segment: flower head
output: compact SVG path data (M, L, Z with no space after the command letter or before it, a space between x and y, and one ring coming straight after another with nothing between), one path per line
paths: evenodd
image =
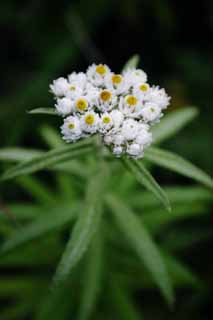
M101 134L103 143L109 147L115 156L120 156L125 153L130 157L139 158L143 157L144 151L152 142L152 134L149 128L161 119L163 115L163 111L169 104L170 98L165 91L157 86L150 86L147 82L147 75L143 70L139 69L131 68L120 74L112 72L108 66L104 64L94 64L88 67L86 73L80 72L78 73L74 72L68 75L67 79L62 77L54 80L50 87L51 91L56 99L55 107L59 115L66 117L61 128L63 139L68 142L73 142L79 139L87 137L96 133Z

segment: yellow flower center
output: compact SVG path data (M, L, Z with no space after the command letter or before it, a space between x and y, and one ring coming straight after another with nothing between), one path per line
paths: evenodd
M85 123L88 125L92 125L94 123L95 119L94 115L92 114L88 114L85 118Z
M70 129L74 129L75 127L74 123L69 123L68 128Z
M104 116L102 120L104 124L107 124L111 122L111 121L110 117L106 116Z
M114 74L112 77L112 83L115 84L120 84L121 83L123 78L122 77L120 74Z
M76 90L76 86L75 85L71 85L69 89L72 91L75 91Z
M100 98L104 101L109 101L111 99L112 95L110 91L104 90L100 93Z
M96 72L101 75L102 75L106 74L107 70L105 66L102 64L98 64L100 65L96 66Z
M146 92L149 88L148 84L144 83L140 85L139 88L141 91Z
M76 106L79 111L83 111L87 109L88 105L88 103L86 99L82 98L78 99L76 102Z
M138 100L135 96L131 95L129 95L126 99L127 104L129 104L131 106L135 106L137 104Z

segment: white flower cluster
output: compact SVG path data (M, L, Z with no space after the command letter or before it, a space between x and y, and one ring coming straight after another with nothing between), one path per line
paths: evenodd
M56 80L50 85L51 91L57 100L55 106L59 115L64 116L64 123L61 128L63 139L69 143L96 133L102 135L104 144L110 147L112 151L115 155L119 156L125 153L133 157L138 158L142 158L144 149L152 143L152 135L149 128L162 117L162 112L169 104L170 99L163 88L162 90L157 86L150 86L147 82L147 76L145 72L140 69L129 69L120 74L116 74L111 71L107 65L103 64L96 65L94 64L87 69L86 73L83 72L70 74L67 79L61 77Z

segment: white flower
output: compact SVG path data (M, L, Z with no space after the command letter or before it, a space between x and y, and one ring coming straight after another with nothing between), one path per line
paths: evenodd
M144 101L147 97L148 94L150 90L150 87L148 83L137 83L133 88L133 94L138 97L141 101Z
M113 154L117 156L120 156L122 154L123 150L122 146L115 146L113 149Z
M80 87L84 88L87 82L87 78L85 74L86 73L80 72L78 73L74 72L72 73L68 76L68 80L70 84L70 85L75 84L76 84Z
M93 85L100 86L104 86L107 78L111 72L108 66L104 64L98 64L100 65L93 64L87 69L87 73L86 74L88 79Z
M142 103L137 96L131 94L124 97L121 97L119 104L119 110L126 116L133 117L137 117L140 113L140 111L142 107Z
M118 110L113 110L110 112L111 118L112 116L113 125L116 130L120 127L123 122L124 116L122 112Z
M89 109L89 103L86 97L82 96L81 96L77 98L76 98L73 104L73 108L75 112L84 113Z
M50 85L50 88L53 94L60 97L66 95L66 93L69 87L68 81L65 78L61 77L53 81L53 84Z
M135 157L141 156L143 150L140 145L136 143L133 143L129 145L128 146L126 151L127 153L128 154Z
M152 133L148 131L148 129L143 126L145 125L141 124L139 126L139 130L137 135L135 139L135 142L142 146L146 147L150 145L152 141Z
M121 128L121 133L126 140L131 140L135 139L138 133L139 128L139 124L136 120L132 119L127 119L123 121L123 124Z
M97 101L97 107L98 107L100 111L104 112L112 110L112 108L116 106L117 102L117 96L113 95L113 93L109 90L103 89L105 90L101 90L99 93Z
M120 133L116 133L118 134L114 134L113 139L113 143L118 146L123 144L125 140L124 136Z
M72 110L72 103L70 99L65 97L64 98L58 99L57 100L57 104L56 102L55 106L59 114L63 116L70 114Z
M68 80L64 78L58 78L49 86L56 99L55 107L59 115L63 117L67 115L61 128L63 139L69 143L96 133L101 135L103 144L107 145L115 156L120 156L126 154L134 158L142 158L144 151L152 142L152 134L150 130L151 125L159 121L162 115L162 110L166 108L169 104L170 98L165 91L157 86L148 86L146 73L140 69L131 68L125 71L121 74L116 74L110 70L108 66L104 64L93 64L88 68L86 73L80 72L78 73L74 72L68 75Z
M111 73L106 77L105 84L108 89L112 91L113 91L114 94L118 95L123 94L128 92L129 87L128 83L125 78L121 74L117 74Z
M147 75L143 70L139 69L129 69L123 72L125 73L123 74L126 81L131 86L133 86L139 83L143 83L147 82Z
M155 103L146 103L144 107L141 112L141 116L142 115L145 122L152 122L156 121L160 118L161 114L161 110L159 106Z
M64 123L61 127L61 131L63 136L63 139L68 142L76 141L82 137L82 132L79 119L75 116L70 116L66 118L65 117Z
M87 113L81 117L81 127L84 132L90 133L94 133L98 130L99 126L99 115L93 111Z
M101 117L100 121L99 130L102 133L106 133L110 130L113 125L113 123L111 115L108 113L104 113Z
M113 139L112 135L108 134L103 136L103 140L106 145L110 145L113 141Z
M167 95L164 89L161 89L157 86L152 86L149 91L147 96L148 100L149 101L158 104L161 109L164 109L168 107L171 98Z

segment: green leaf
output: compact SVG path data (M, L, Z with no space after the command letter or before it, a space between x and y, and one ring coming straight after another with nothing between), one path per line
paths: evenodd
M136 68L137 68L140 58L139 55L136 54L132 56L126 63L123 68L123 71L125 71L129 69Z
M46 209L49 211L47 215L41 216L36 220L29 224L24 227L17 229L6 242L2 245L0 252L1 255L9 252L26 243L44 235L45 234L53 230L60 228L71 220L75 217L77 209L75 205L73 208L62 208Z
M123 232L127 237L131 246L136 252L151 275L153 279L160 289L164 297L170 306L172 305L174 300L173 294L173 290L170 278L163 259L157 247L154 243L142 222L133 212L115 197L111 195L108 195L106 201L107 199L107 204L111 209L116 219L118 224Z
M30 114L43 114L54 115L58 115L58 113L56 109L52 108L35 108L37 109L33 109L27 112Z
M49 126L43 126L40 131L41 135L47 144L50 148L56 148L64 145L65 143L62 139L59 133L53 128Z
M0 149L0 160L15 162L18 161L25 161L30 160L35 157L42 155L44 152L40 150L35 150L20 148L15 147L13 148L6 148Z
M102 198L104 191L106 180L106 168L101 165L99 173L92 177L89 181L87 190L85 203L83 209L79 214L77 221L71 233L71 235L56 271L50 293L42 307L38 315L37 319L42 320L48 319L56 305L60 303L61 297L64 293L64 288L66 288L66 284L70 282L70 278L71 272L74 272L74 268L84 255L90 244L100 222L102 210Z
M0 150L0 160L7 161L16 162L20 162L30 160L39 156L45 155L47 151L37 150L33 150L21 148L12 148L10 149L6 148ZM54 171L56 171L73 174L80 176L85 177L88 175L89 171L87 168L83 168L81 164L77 161L71 160L72 161L68 161L54 165L47 166L49 167L44 169Z
M154 143L160 143L173 136L178 132L186 125L194 119L198 114L198 110L194 107L186 107L179 110L170 112L170 113L163 118L161 119L160 123L154 126L152 130Z
M88 152L89 152L92 146L91 139L87 139L82 141L52 150L47 152L40 156L35 157L27 161L25 161L12 168L7 171L2 175L1 179L4 180L10 179L20 175L33 173L35 172L54 165L59 164L68 160L70 160Z
M104 172L101 172L92 178L88 186L87 194L83 211L79 215L78 219L71 234L70 240L69 240L60 262L53 280L54 288L60 287L60 286L69 276L72 270L82 257L86 251L90 243L100 219L101 211L101 199L103 195L103 186Z
M170 187L165 187L164 189L169 198L171 203L174 207L181 204L186 205L196 204L199 203L203 204L207 204L213 201L212 192L205 188L197 186L174 186ZM143 195L136 193L127 198L125 193L123 196L130 205L137 209L142 209L147 211L159 208L159 203L158 199L153 199L153 195L148 192L144 192Z
M144 158L155 164L171 170L193 179L207 186L208 187L213 188L213 180L204 172L188 161L179 156L174 153L170 152L160 149L152 147L151 147L147 149L145 153Z
M28 176L21 176L17 178L15 182L19 185L40 204L47 205L56 204L56 197L54 193L43 183L38 179L36 177Z
M150 191L160 200L167 210L171 211L169 200L166 194L149 172L143 165L142 163L137 160L133 159L124 158L122 159L127 168L134 174L138 182L140 183L146 188Z
M92 245L87 255L86 266L84 273L83 290L81 294L81 300L79 306L79 310L77 320L86 320L92 318L92 313L95 307L101 287L102 263L102 235L99 229L93 240Z

